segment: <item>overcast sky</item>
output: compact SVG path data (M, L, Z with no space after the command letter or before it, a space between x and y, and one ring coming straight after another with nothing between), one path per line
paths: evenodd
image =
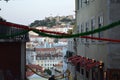
M0 12L0 16L5 19L9 22L11 22L19 24L28 25L35 20L41 20L45 18L45 17L54 16L61 16L74 15L75 6L74 1L76 0L11 0L7 3L4 1L0 1L0 8L1 8Z

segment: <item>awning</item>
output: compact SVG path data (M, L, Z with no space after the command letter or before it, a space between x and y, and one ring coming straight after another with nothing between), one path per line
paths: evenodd
M82 62L81 60L80 66L85 67L86 67L86 65L92 62L92 59L90 59L83 57Z
M74 65L78 65L79 62L79 65L82 61L83 60L81 56L75 61L74 60Z
M88 70L92 68L97 67L101 64L99 61L97 61L84 57L78 55L74 55L76 56L73 56L69 58L68 59L69 63L70 61L74 66L81 65L79 66L84 67ZM78 63L79 63L79 64L78 65Z
M89 61L87 58L83 57L82 62L81 60L80 66L84 67Z
M77 65L77 64L81 57L77 57L71 60L71 62L72 64Z
M97 62L93 62L89 63L86 65L86 69L88 69L88 70L94 67L98 67L100 64L100 62L98 60Z
M77 55L75 55L73 56L68 58L68 61L72 61L71 60L76 58L80 56Z
M79 65L83 67L84 66L88 63L89 63L89 59L86 58L81 56L74 56L70 58L69 59L69 60L72 64L76 66L79 62Z

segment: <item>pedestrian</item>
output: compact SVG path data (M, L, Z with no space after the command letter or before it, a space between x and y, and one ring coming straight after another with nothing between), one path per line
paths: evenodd
M53 75L47 80L56 80L54 75Z

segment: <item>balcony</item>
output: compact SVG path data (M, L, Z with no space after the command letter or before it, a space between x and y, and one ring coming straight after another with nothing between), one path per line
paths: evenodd
M7 25L0 24L0 40L1 42L10 41L24 41L25 42L29 41L29 37L27 31L23 29L18 28L10 26L5 26ZM0 19L1 22L5 22L6 21L1 21Z

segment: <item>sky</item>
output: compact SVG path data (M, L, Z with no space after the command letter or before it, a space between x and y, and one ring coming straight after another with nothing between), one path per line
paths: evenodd
M75 8L75 0L11 0L8 2L6 2L2 0L0 2L0 8L1 8L0 12L0 16L9 22L25 25L28 25L36 20L42 20L46 18L44 17L48 17L53 16L53 17L57 16L61 16L74 15L75 13L74 14Z

